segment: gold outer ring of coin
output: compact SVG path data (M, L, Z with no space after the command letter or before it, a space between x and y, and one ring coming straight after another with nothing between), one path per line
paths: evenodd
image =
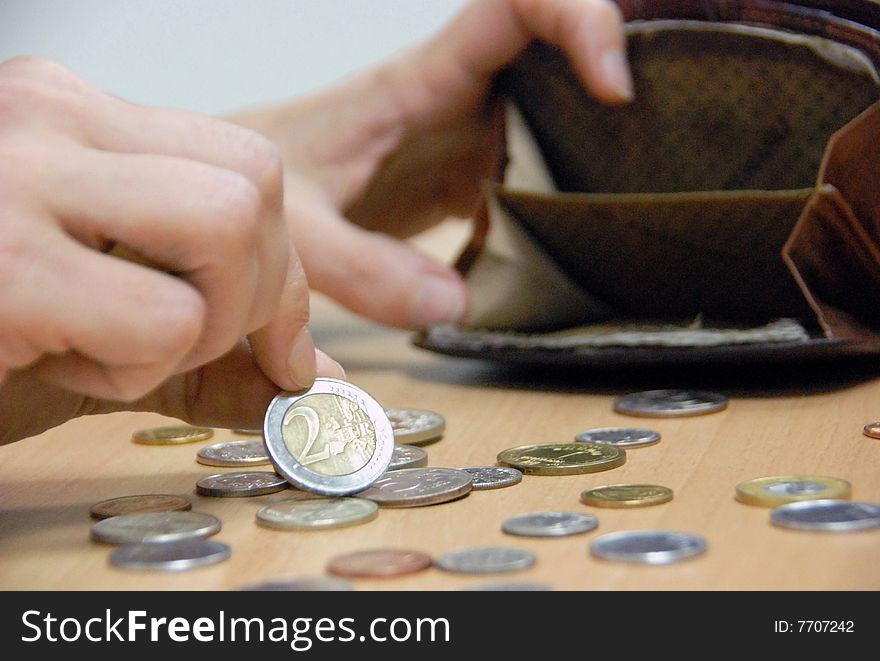
M793 502L822 499L849 499L851 495L851 484L843 479L825 476L803 475L787 475L785 476L770 476L744 481L736 486L736 500L745 504L763 507L774 507ZM786 482L808 482L820 484L826 487L821 491L817 491L801 494L776 494L766 491L767 486Z
M113 498L98 502L91 506L89 511L92 518L100 520L124 514L150 512L173 511L191 511L191 504L189 500L180 496L165 494L140 494Z
M642 507L661 504L671 501L674 495L672 489L661 485L645 484L613 484L582 491L580 498L582 503L593 506L609 508L629 508ZM614 496L612 490L618 490ZM631 494L625 494L628 490Z
M876 439L880 439L880 420L869 423L863 427L863 434L868 437Z
M214 433L213 429L202 427L196 427L185 425L167 426L139 430L132 435L133 442L145 445L175 445L192 443L207 440L213 437Z
M538 444L515 447L500 452L497 456L498 465L516 468L525 474L542 475L566 475L581 474L605 471L621 466L626 462L626 451L617 446L581 442ZM527 455L542 451L557 454L550 448L558 448L560 459L565 460L564 452L582 455L590 450L598 455L595 460L574 461L566 463L552 463L549 456L544 460L540 457L530 461Z

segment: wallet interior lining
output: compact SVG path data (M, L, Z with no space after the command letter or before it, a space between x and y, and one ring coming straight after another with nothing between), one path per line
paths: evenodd
M595 329L614 343L636 328L639 347L663 342L658 334L691 328L695 319L721 343L786 341L818 333L817 320L778 254L814 188L819 164L829 136L880 97L876 71L858 51L827 40L750 27L671 21L630 25L629 47L636 86L636 102L626 107L606 107L589 98L558 51L536 43L500 82L517 105L508 111L508 160L503 185L487 188L490 222L485 250L466 274L473 294L465 328L533 334L561 333L595 344ZM797 326L803 333L760 332L780 318Z

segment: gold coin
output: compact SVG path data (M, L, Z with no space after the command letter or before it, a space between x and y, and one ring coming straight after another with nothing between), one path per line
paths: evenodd
M822 499L848 499L851 494L851 486L849 482L834 477L803 475L789 475L758 478L740 483L736 488L736 500L746 504L767 507L775 507L791 502Z
M863 430L863 434L866 436L877 439L880 439L880 421L874 421L864 426Z
M563 475L589 473L608 470L624 464L626 460L626 452L617 446L580 442L572 443L533 445L521 446L505 450L498 454L497 460L500 465L519 469L523 473L541 475Z
M642 484L618 484L603 486L581 492L581 502L588 505L611 508L626 508L641 507L666 503L673 499L673 491L666 487L658 485Z
M149 445L172 445L192 443L209 439L214 435L213 429L186 425L166 426L136 431L131 438L135 443Z

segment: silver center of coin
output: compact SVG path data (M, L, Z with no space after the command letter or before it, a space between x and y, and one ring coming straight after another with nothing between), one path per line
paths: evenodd
M524 549L487 547L456 550L441 556L436 563L440 569L451 572L464 573L489 573L514 571L527 568L534 564L536 559L533 553Z
M555 537L579 534L594 530L598 525L598 520L594 515L566 512L542 512L524 514L512 517L504 521L501 528L504 532L512 535L538 537Z
M707 547L705 540L701 537L685 533L662 531L627 531L604 535L594 540L590 546L590 550L593 555L607 560L657 565L673 563L703 553Z
M807 495L821 492L825 490L827 486L815 482L803 481L793 481L789 482L778 482L766 485L761 489L764 491L774 495L786 496L793 495Z

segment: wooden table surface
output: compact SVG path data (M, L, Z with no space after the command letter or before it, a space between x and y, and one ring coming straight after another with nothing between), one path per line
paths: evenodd
M880 417L880 386L877 365L818 365L795 368L769 367L751 370L721 370L537 373L433 355L410 346L410 335L357 320L318 298L314 304L314 333L320 345L346 366L348 377L388 407L427 408L445 415L448 429L443 439L426 447L430 466L492 465L499 450L522 444L567 441L586 428L606 426L651 426L664 436L658 445L629 451L626 465L608 472L576 476L527 476L514 488L476 492L456 502L423 508L385 510L371 523L334 531L292 532L258 528L253 517L258 508L284 495L229 499L194 495L196 479L219 470L196 463L195 452L205 444L240 437L218 429L213 440L184 446L141 446L130 441L133 430L165 423L167 419L151 414L116 414L75 420L35 438L0 448L0 589L233 589L264 580L321 575L328 560L339 553L378 547L416 548L435 556L460 547L496 545L531 549L538 558L532 569L503 576L461 576L432 569L402 578L354 581L356 589L453 590L497 580L540 582L559 590L675 589L880 589L880 530L846 534L823 534L784 530L770 525L768 509L736 503L733 490L740 481L766 475L803 473L835 476L851 481L856 499L880 503L880 441L862 436L863 424ZM138 493L177 493L191 497L193 509L218 515L224 526L217 539L232 545L232 558L218 565L175 574L119 570L108 565L109 547L89 541L89 506L102 499ZM706 537L709 551L697 558L662 568L604 562L588 555L589 542L605 532L651 528L687 531ZM612 412L613 397L628 391L670 386L711 387L732 395L727 411L694 418L649 420L630 418ZM529 539L502 534L501 522L513 514L551 510L589 512L599 516L597 531L560 539ZM676 496L669 504L630 510L589 508L578 501L581 490L605 484L645 482L671 486ZM447 255L461 238L461 226L437 229L421 245Z

